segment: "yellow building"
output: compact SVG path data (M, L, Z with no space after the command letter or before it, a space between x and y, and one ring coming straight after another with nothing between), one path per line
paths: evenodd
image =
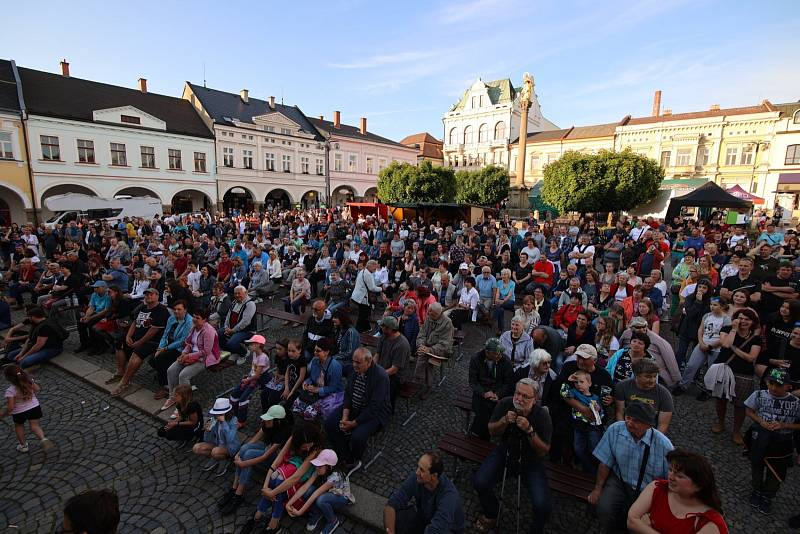
M780 117L776 125L775 134L771 142L768 155L768 162L769 166L765 190L767 206L781 205L784 209L784 220L788 222L792 217L800 217L800 171L800 101L782 104L773 104L780 113Z
M27 148L21 110L16 66L12 61L0 60L0 226L13 222L20 223L33 220L33 209Z

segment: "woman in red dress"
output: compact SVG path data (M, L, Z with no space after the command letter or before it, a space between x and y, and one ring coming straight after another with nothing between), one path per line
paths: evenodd
M677 448L666 455L670 465L668 480L658 479L652 482L645 488L629 510L627 524L629 531L636 534L728 534L728 530L721 512L721 503L710 464L702 455Z

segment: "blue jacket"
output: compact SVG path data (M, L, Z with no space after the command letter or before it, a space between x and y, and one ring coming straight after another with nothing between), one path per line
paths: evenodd
M230 455L233 456L237 453L241 445L237 433L237 419L234 415L229 421L220 422L214 418L210 430L204 433L203 441L218 446L225 447Z
M351 326L344 333L337 331L334 334L338 342L337 353L333 356L338 360L348 362L350 362L353 353L361 344L360 335L356 329Z
M354 420L360 425L376 419L383 426L387 425L391 412L391 407L389 387L389 378L384 369L376 363L373 363L366 372L366 395L365 404L359 412L355 413L351 410L350 420ZM344 402L344 408L351 409L351 406L355 376L351 374L345 393Z
M400 320L403 314L402 310L393 313L400 323L401 327L401 332L409 343L410 346L416 349L416 342L420 328L418 317L416 313L415 313L406 320L402 322Z
M334 358L329 357L327 361L327 366L323 369L319 359L315 357L311 359L309 366L309 374L304 383L311 385L316 385L320 374L324 372L324 378L325 386L320 389L318 397L323 398L333 393L344 391L344 384L342 378L342 368L340 362Z
M416 475L412 474L392 493L386 505L398 510L408 507L413 500L417 510L417 515L422 517L425 528L424 533L438 534L459 533L464 532L465 526L465 516L458 491L446 475L440 474L439 483L433 491L428 490L416 480Z
M178 322L174 315L170 315L165 327L164 331L158 347L170 350L181 350L187 336L192 327L192 318L187 314L184 318L182 322ZM174 331L172 344L168 342L168 333L172 330L173 325L177 325Z

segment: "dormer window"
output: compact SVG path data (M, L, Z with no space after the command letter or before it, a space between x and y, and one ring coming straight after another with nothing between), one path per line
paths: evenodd
M139 125L141 124L141 120L140 117L133 116L127 115L121 115L119 120L123 123Z
M797 110L794 114L793 119L793 123L796 124L800 124L800 110Z

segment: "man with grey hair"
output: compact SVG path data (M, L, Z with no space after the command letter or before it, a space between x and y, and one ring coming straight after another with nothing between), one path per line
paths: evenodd
M256 303L247 296L247 289L240 285L234 288L234 298L223 323L218 332L220 348L237 354L241 357L246 356L246 349L243 342L251 337L255 330L256 312Z
M582 291L580 278L574 277L569 280L569 286L567 290L562 292L557 303L556 309L559 309L563 306L570 304L570 298L573 293L577 293L581 298L581 303L584 308L587 308L588 298L586 294L583 290Z
M451 319L444 314L441 304L435 302L429 306L427 315L417 337L416 348L418 357L415 372L415 376L422 374L425 388L421 396L424 400L427 396L433 383L433 367L442 365L452 355L454 329Z
M327 417L324 423L325 432L330 442L348 470L359 468L367 445L368 438L387 425L391 412L389 377L384 369L375 362L371 351L363 346L354 351L352 356L353 372L347 385L342 406Z
M484 532L496 526L500 504L495 494L495 486L500 480L506 467L517 473L521 481L527 488L533 510L532 532L543 533L551 510L550 492L542 458L549 452L552 424L548 411L539 404L539 384L530 378L523 378L517 382L513 396L503 398L497 403L488 425L490 436L500 437L499 443L486 459L475 474L473 483L478 495L482 510L475 528Z

